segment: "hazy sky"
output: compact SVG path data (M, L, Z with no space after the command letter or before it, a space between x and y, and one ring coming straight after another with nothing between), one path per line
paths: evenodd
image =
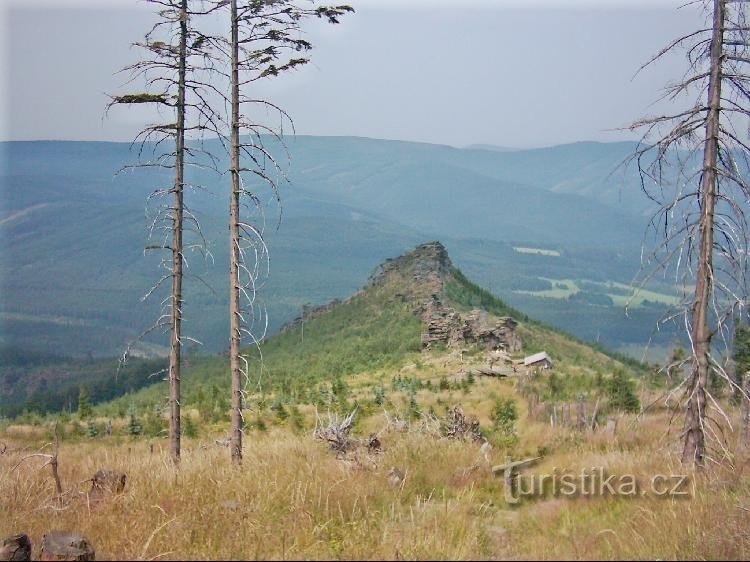
M309 39L314 43L313 64L262 89L262 93L287 109L294 119L298 134L352 135L442 143L460 146L477 143L524 147L584 140L612 141L635 137L630 133L611 131L659 108L650 107L668 81L679 79L684 69L683 59L674 57L632 78L639 66L674 37L703 23L703 14L696 8L675 9L684 1L661 0L351 0L357 12L337 26L317 24L309 29ZM143 112L119 110L102 119L108 93L122 92L123 76L114 72L137 58L138 51L129 47L147 31L154 7L137 0L0 0L0 34L3 38L0 77L0 140L50 139L130 140L147 117Z

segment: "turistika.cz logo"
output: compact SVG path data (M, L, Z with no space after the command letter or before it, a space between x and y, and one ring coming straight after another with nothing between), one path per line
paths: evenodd
M631 474L609 475L604 467L582 468L579 473L564 472L554 468L551 474L532 474L524 475L516 473L512 468L507 468L504 473L506 485L504 491L506 501L511 504L518 503L523 497L565 497L570 498L612 496L631 498L650 496L654 497L689 498L689 479L687 475L657 474L650 478L644 479Z

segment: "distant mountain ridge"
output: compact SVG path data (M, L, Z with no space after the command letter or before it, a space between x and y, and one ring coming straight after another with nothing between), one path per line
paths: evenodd
M298 136L287 141L291 160L290 183L281 186L283 216L280 230L274 230L278 209L271 204L266 210L268 244L272 254L271 276L262 293L269 310L272 332L304 308L349 295L367 279L371 265L427 239L441 239L460 268L522 311L571 331L583 339L597 339L614 347L646 341L659 311L632 311L629 320L621 310L528 293L567 279L628 283L637 269L645 203L636 185L616 182L611 174L634 147L629 143L585 143L540 149L503 152L364 138ZM156 256L144 257L146 197L157 187L170 183L169 173L136 171L114 174L136 158L128 143L38 141L0 143L0 239L0 341L12 346L62 355L112 355L150 322L157 312L155 302L138 302L158 274ZM202 221L215 261L205 263L197 256L189 256L189 272L199 274L203 281L186 280L186 331L212 351L222 350L226 342L225 221L226 179L203 171L191 171L190 181L207 186L208 190L189 194L188 200ZM552 249L557 256L519 253L517 247ZM158 335L151 343L165 341Z
M472 150L485 150L503 152L510 152L519 150L523 150L517 148L501 146L489 144L472 144L468 145L464 148Z

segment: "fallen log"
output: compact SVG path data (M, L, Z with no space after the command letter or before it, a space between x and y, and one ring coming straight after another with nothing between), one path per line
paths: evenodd
M509 469L512 470L523 468L531 466L537 462L541 457L537 456L539 457L535 457L517 461L512 461L507 460L505 464L497 465L492 468L493 473L498 474L496 473L504 472Z
M497 368L489 366L485 367L479 367L475 369L471 369L469 372L476 376L506 377L516 375L518 373L511 368Z
M354 417L356 412L356 406L355 409L347 416L343 420L339 420L338 416L329 414L328 426L324 426L319 416L316 421L316 426L313 432L313 436L317 439L323 440L328 442L331 450L339 453L343 453L355 447L356 443L348 436L353 426Z
M502 473L504 478L504 484L511 492L511 494L515 494L518 478L519 470L531 466L537 462L542 457L534 457L518 461L511 461L508 457L505 464L494 466L492 469L493 474L497 475Z

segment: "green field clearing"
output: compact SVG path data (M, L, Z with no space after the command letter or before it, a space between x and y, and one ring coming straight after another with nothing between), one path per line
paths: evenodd
M531 296L551 298L561 299L565 299L574 294L580 291L580 289L575 280L569 279L553 279L541 277L539 278L545 280L553 284L554 288L541 291L533 291L515 290L514 293L530 295Z
M656 302L668 305L674 305L679 303L680 299L675 295L670 295L663 293L642 289L634 289L630 286L625 284L610 282L610 286L616 287L632 291L631 296L615 295L611 295L615 306L642 306L645 300Z
M646 301L668 305L674 305L679 303L679 296L643 289L636 289L626 284L615 282L602 283L589 280L555 279L541 277L539 278L552 283L553 289L538 291L515 290L514 293L546 298L565 299L583 290L580 285L583 283L595 285L601 289L601 293L605 294L611 298L615 307L642 307ZM618 294L623 291L628 291L628 295Z
M527 247L513 247L513 250L518 253L531 254L535 254L539 255L559 257L561 255L559 251L546 249Z

